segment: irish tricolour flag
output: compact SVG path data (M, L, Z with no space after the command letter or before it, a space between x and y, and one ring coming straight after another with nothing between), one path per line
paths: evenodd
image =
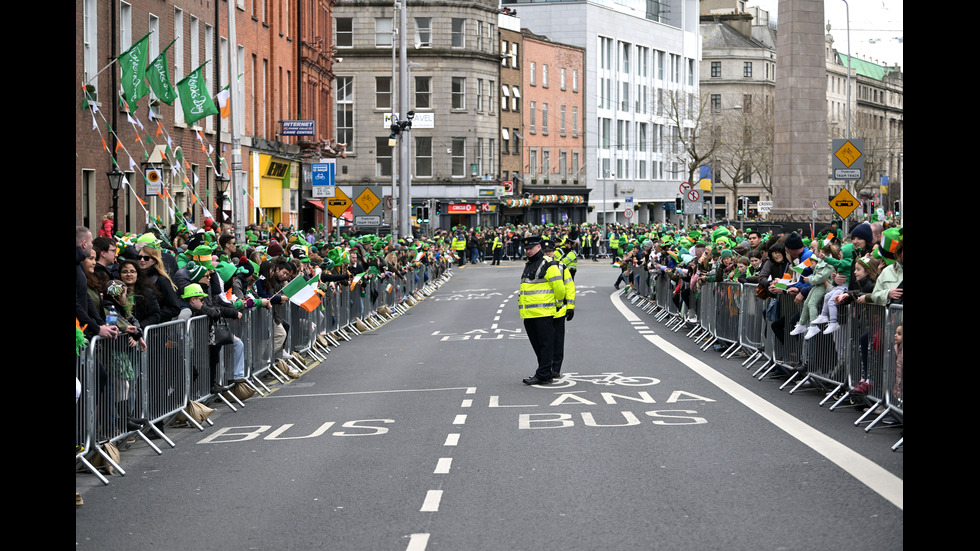
M289 297L290 302L299 306L305 310L311 312L320 305L320 298L316 291L318 283L318 278L314 277L307 281L301 276L298 276L282 289L282 293Z

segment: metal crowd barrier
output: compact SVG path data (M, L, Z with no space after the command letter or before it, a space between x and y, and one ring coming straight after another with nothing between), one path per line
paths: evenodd
M171 447L177 446L163 431L164 425L187 408L190 401L222 400L233 412L244 405L230 392L211 393L212 385L231 380L234 367L234 344L216 349L210 345L210 321L204 316L144 327L145 350L132 346L124 333L114 340L94 337L76 361L76 372L82 391L76 404L76 462L108 484L108 480L89 459L98 455L121 475L127 474L104 449L105 442L127 447L138 437L159 454L163 453L147 434L151 431ZM285 347L294 357L291 362L306 368L295 356L304 353L318 361L324 360L330 345L338 346L336 337L351 340L344 330L357 322L359 316L371 316L367 323L375 326L407 309L409 296L419 300L452 275L436 265L423 265L410 269L404 278L393 277L363 281L351 291L349 285L339 285L321 298L321 306L310 312L291 304L276 306L280 318L289 325ZM272 309L253 308L242 311L241 320L228 320L233 334L241 339L244 348L246 381L259 393L270 390L258 377L269 372L283 383L289 379L276 368ZM188 414L186 419L200 430L205 429ZM380 306L387 306L391 314L379 313ZM371 290L378 293L372 300Z
M784 294L762 300L756 297L756 284L740 284L732 282L712 282L702 284L697 301L698 322L688 334L705 350L718 341L730 344L721 355L730 358L741 348L750 354L741 364L749 370L760 360L765 360L752 376L762 380L775 372L788 378L779 388L791 387L790 394L802 389L824 391L825 395L818 405L837 400L829 409L834 410L844 404L867 409L854 424L868 431L890 418L901 424L904 418L903 383L897 364L895 338L896 328L902 324L903 310L901 305L882 306L863 304L843 305L838 310L840 328L830 334L820 333L810 339L790 334L800 316L802 304L796 302L794 295ZM655 305L647 311L668 326L685 324L674 301L673 289L677 286L664 272L657 272L652 286L644 286L641 278L631 294L634 304L646 300ZM862 380L869 381L867 393L856 393L855 386ZM631 266L629 272L631 278L638 274ZM900 439L892 448L896 449L904 443Z

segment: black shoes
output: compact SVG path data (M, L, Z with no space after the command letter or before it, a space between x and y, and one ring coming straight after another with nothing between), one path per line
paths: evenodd
M521 381L526 385L546 385L551 383L551 380L543 380L536 377L538 376L534 376L525 378Z

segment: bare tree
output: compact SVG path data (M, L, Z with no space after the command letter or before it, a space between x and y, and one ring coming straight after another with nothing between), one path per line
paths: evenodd
M698 181L700 174L700 167L710 161L720 141L712 138L711 126L710 97L706 94L701 94L700 97L676 91L666 93L665 114L676 130L671 143L672 154L679 164L686 168L686 181L693 183Z

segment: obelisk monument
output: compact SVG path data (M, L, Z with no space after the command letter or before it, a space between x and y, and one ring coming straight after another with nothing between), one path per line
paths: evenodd
M775 85L775 106L773 206L769 219L786 222L810 222L814 203L818 206L819 220L829 221L831 212L828 205L829 144L827 118L824 13L824 0L779 0L776 50L778 62Z

